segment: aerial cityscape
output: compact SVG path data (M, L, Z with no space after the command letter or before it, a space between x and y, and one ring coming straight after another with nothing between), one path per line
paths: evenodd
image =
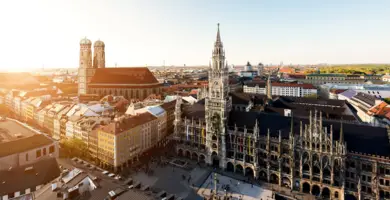
M251 47L235 50L238 37L242 43L253 38L234 30L236 22L225 13L216 13L221 19L214 22L199 17L199 21L189 18L199 10L214 20L207 8L224 7L235 15L245 8L252 14L252 7L264 6L270 9L269 13L280 12L279 4L253 1L247 5L226 0L228 5L200 1L189 3L155 0L154 5L132 1L99 2L90 6L87 18L96 15L94 9L106 8L113 24L117 17L129 18L130 14L121 12L127 9L133 10L134 30L147 27L137 24L145 20L137 9L177 9L177 13L167 15L164 19L195 20L208 25L193 27L192 41L181 43L182 36L177 36L177 43L161 48L165 41L151 46L148 40L155 42L155 37L167 38L164 31L152 33L160 36L145 35L145 43L137 42L130 49L138 48L140 52L127 55L114 48L117 42L127 45L125 30L121 36L102 30L113 25L104 20L99 25L102 33L107 39L98 39L88 27L75 31L80 37L75 36L70 32L60 36L74 38L70 44L74 60L67 58L67 44L61 49L62 60L52 67L52 56L57 60L58 53L45 57L43 47L27 53L39 56L50 64L39 67L36 60L26 61L20 60L14 65L8 65L15 55L13 50L4 51L4 62L0 61L0 170L0 200L237 200L303 200L318 199L347 200L369 200L390 199L390 66L389 29L383 29L388 37L375 46L360 42L367 54L352 48L341 57L332 53L313 56L308 51L319 52L316 46L304 52L298 46L294 52L280 50L280 62L265 57L275 57L272 52L256 51ZM384 1L330 6L339 2L331 0L327 3L312 3L282 4L293 13L314 7L318 8L318 13L308 13L316 19L329 9L334 9L334 20L343 20L339 12L346 6L360 10L370 23L390 23L390 17L385 8L389 3ZM42 0L38 9L54 19L41 18L43 22L62 18L65 27L72 23L85 23L75 19L86 2L65 2L58 1L58 5ZM159 55L153 48L159 48L171 60L158 63ZM117 65L116 58L122 62L134 56L134 65ZM157 23L159 17L158 12L150 15L149 23ZM68 19L60 17L69 9L76 14ZM208 33L198 38L208 37L207 42L195 38L201 32ZM257 21L247 15L236 19L241 20ZM179 8L194 8L186 11L182 19L175 19L185 12ZM354 30L355 21L344 20ZM372 42L376 32L365 36ZM334 43L337 55L343 51ZM42 40L42 46L53 43ZM186 32L186 26L176 26ZM319 40L316 45L326 48ZM141 59L148 65L136 63ZM376 15L366 10L375 9ZM162 24L172 23L161 19ZM197 53L205 43L206 48ZM59 30L53 25L53 33ZM183 58L189 61L181 65ZM10 1L9 8L16 6ZM90 32L92 36L81 36ZM380 48L387 41L386 48ZM301 15L291 15L300 19Z

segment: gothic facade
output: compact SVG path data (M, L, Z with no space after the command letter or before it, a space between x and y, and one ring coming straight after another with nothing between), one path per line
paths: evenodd
M217 168L241 174L257 180L265 181L279 186L329 199L390 199L390 149L388 133L387 129L362 125L353 124L337 121L327 121L322 119L323 113L314 111L306 118L288 117L256 112L243 111L236 110L229 92L227 67L225 63L225 56L218 26L217 38L214 47L212 58L213 60L209 70L209 84L208 95L204 100L192 105L186 105L179 96L176 102L175 111L174 129L176 144L176 150L178 155L190 158ZM267 99L273 101L270 94Z

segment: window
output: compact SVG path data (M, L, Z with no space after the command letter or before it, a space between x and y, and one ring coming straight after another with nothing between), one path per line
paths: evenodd
M10 199L14 198L14 194L16 193L9 193L8 196L9 199L12 198Z
M36 158L39 158L41 155L41 150L37 150L36 153Z
M379 168L379 173L382 174L386 173L385 172L384 168L382 167Z
M46 148L43 148L43 156L47 155L46 154Z
M55 152L55 150L54 145L53 145L49 147L49 153L51 153Z

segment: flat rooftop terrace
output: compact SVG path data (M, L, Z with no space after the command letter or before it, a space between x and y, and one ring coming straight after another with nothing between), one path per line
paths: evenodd
M0 143L8 142L16 140L23 138L30 137L36 134L38 134L37 133L25 126L13 120L7 119L3 121L0 121Z

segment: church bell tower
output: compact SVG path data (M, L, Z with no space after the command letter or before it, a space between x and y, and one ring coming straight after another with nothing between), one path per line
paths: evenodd
M78 80L78 95L80 95L87 94L88 84L89 81L93 74L91 75L92 72L90 71L92 68L92 48L91 50L92 43L89 39L85 38L83 38L80 42L80 55L79 59Z
M228 68L225 62L225 53L221 39L220 32L218 23L217 35L212 54L212 61L210 65L208 76L209 83L208 84L208 96L205 103L206 114L206 127L207 135L206 141L207 157L206 162L214 167L225 168L226 148L226 140L228 129L227 130L228 115L231 108L231 99L229 96L229 85Z
M94 53L93 64L93 68L105 68L105 45L103 41L99 40L97 40L94 44Z

